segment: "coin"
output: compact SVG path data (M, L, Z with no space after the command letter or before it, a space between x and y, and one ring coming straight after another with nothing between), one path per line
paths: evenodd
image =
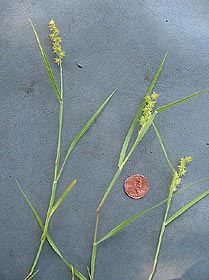
M149 189L149 185L147 179L142 175L136 174L128 177L125 181L124 186L124 190L126 194L130 197L134 199L138 199L144 197L148 191Z

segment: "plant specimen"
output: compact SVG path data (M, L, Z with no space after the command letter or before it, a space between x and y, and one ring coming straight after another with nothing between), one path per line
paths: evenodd
M165 231L166 226L186 211L193 205L209 194L209 189L196 198L189 202L168 219L169 208L173 197L177 195L187 188L197 183L209 180L209 178L205 178L190 184L177 191L177 187L180 183L180 177L186 173L185 165L191 161L191 157L181 158L178 169L175 169L169 159L164 145L159 132L154 122L155 119L158 114L207 91L209 89L205 89L177 101L155 109L156 101L160 95L153 91L156 83L159 77L166 58L166 53L141 104L138 109L125 138L120 154L118 162L118 168L100 202L96 210L96 217L90 265L88 270L89 280L95 280L95 267L98 245L113 236L126 227L136 219L145 214L155 209L166 202L167 205L161 229L152 271L149 277L149 280L153 278L161 246L161 242ZM164 154L173 174L169 192L168 198L151 207L141 212L136 214L115 227L108 233L104 237L99 240L97 238L99 226L100 213L111 191L127 162L150 127L153 126ZM55 62L59 67L60 77L60 85L58 86L55 80L52 70L42 46L35 28L31 21L30 22L33 30L49 77L59 103L59 123L58 132L57 151L54 169L54 175L50 199L45 221L43 223L37 212L24 192L17 180L17 184L20 190L31 209L42 231L42 235L40 241L36 256L29 272L25 279L26 280L32 279L38 271L36 268L45 241L48 241L52 248L56 253L64 262L71 271L72 279L76 277L81 280L88 279L70 263L65 259L48 232L48 229L51 217L69 193L76 183L74 179L55 203L56 188L64 168L69 157L75 146L96 119L113 96L115 89L87 122L70 144L62 165L60 161L61 142L63 123L63 106L64 102L63 77L62 61L65 54L61 47L61 39L59 36L59 30L53 19L49 22L50 36L53 46L53 51L56 55ZM140 126L137 136L132 146L129 145L133 132L136 128L138 123Z
M58 133L57 152L54 169L54 177L52 187L50 200L46 217L45 223L43 224L34 208L33 212L38 219L39 224L43 231L40 242L38 250L29 274L24 279L31 279L34 275L34 271L41 253L43 245L46 240L47 239L56 252L61 256L60 252L53 241L48 234L48 228L50 220L52 216L61 203L76 183L76 180L73 180L66 190L63 193L58 200L54 203L55 199L57 184L59 180L65 165L69 157L75 146L80 139L85 133L101 112L108 102L109 102L115 91L113 91L110 95L93 115L79 132L73 140L69 147L62 165L60 165L60 157L61 141L63 121L63 101L64 103L63 94L63 79L62 60L66 53L61 49L61 38L57 35L59 34L59 30L52 19L49 23L49 28L51 32L50 37L53 43L53 52L56 54L55 63L59 65L60 73L60 89L56 82L51 68L42 46L34 26L30 20L30 22L36 38L43 60L51 82L59 102L59 126ZM75 275L82 275L63 259ZM19 187L23 194L23 192L18 182L17 182ZM32 206L31 204L28 205Z

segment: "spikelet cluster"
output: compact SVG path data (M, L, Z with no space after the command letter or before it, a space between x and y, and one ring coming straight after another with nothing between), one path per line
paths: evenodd
M150 95L146 95L144 101L145 99L145 106L143 110L143 114L140 119L139 121L142 127L144 125L152 114L153 109L155 105L156 101L159 96L159 94L158 94L154 92L152 92L154 93Z
M54 20L50 20L48 24L49 26L50 31L52 32L49 36L51 39L53 43L53 52L58 56L55 59L55 64L56 62L59 66L62 61L62 59L65 55L65 53L61 48L61 44L60 44L62 40L61 39L58 35L59 34L59 30L57 26L56 25Z
M192 157L190 156L186 156L188 157L182 158L180 159L178 169L179 169L178 173L180 177L181 176L185 175L186 171L186 164L192 161Z
M178 172L176 171L174 175L175 181L173 191L177 190L176 189L176 186L180 184L181 180L181 178L180 177L186 174L186 164L192 161L192 157L190 156L186 156L188 157L180 158L179 162L178 171Z
M173 175L173 181L172 188L172 192L175 192L176 190L177 185L179 185L181 181L180 177L177 171L175 171Z

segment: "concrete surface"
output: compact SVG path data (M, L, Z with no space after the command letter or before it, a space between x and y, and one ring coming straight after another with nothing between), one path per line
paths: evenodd
M31 266L37 250L41 232L29 208L16 186L15 178L17 178L42 218L45 218L53 176L53 167L56 151L58 102L48 79L28 18L31 18L38 32L49 60L53 60L48 34L47 22L53 18L60 28L66 55L63 63L65 104L62 158L64 157L70 142L82 126L116 86L117 92L102 114L77 146L67 164L58 188L57 198L75 177L78 183L54 216L50 224L50 232L64 256L87 277L87 269L90 259L96 208L117 168L117 163L123 139L135 113L165 52L169 53L162 74L155 88L161 95L158 105L164 105L209 86L209 2L202 0L169 1L161 0L138 1L86 0L35 1L17 0L1 1L0 19L1 23L1 76L1 109L0 114L1 140L0 245L0 280L22 280ZM123 170L102 212L99 233L99 238L125 219L167 197L171 174L153 130L151 128ZM167 228L160 254L155 280L209 280L209 198L208 196ZM95 275L95 280L104 280L147 279L151 269L165 206L136 221L122 232L99 246ZM195 99L161 114L157 117L156 122L173 164L177 166L179 157L189 155L193 156L193 162L189 165L187 174L181 182L185 184L208 176L209 156L209 95L207 93ZM40 271L34 279L45 280L72 279L68 269L46 243L37 267ZM123 183L126 177L136 173L144 174L150 182L150 192L141 200L134 201L126 196L123 191ZM194 187L174 200L171 209L171 214L206 189L209 185L205 183ZM54 75L58 78L58 68L53 64ZM77 64L83 65L80 69Z

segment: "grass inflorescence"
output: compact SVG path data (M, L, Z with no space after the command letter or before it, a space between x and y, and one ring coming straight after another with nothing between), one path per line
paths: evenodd
M169 104L155 109L156 102L160 95L154 92L154 87L161 73L167 54L165 54L160 64L144 98L135 115L124 140L119 157L117 170L114 175L102 197L95 212L95 224L90 265L88 269L88 276L89 280L95 280L95 272L97 256L97 252L99 244L114 236L140 217L154 210L164 204L166 204L166 208L157 244L152 268L148 280L152 279L156 270L158 259L164 234L167 226L186 211L209 194L209 189L204 192L200 195L186 204L175 213L169 217L169 212L172 199L188 188L199 183L209 180L209 178L202 179L178 189L181 183L181 177L186 174L186 165L193 160L191 156L181 157L178 165L176 169L171 162L160 134L154 122L158 114L199 95L209 90L205 89ZM116 182L127 162L151 126L153 127L165 158L171 170L171 183L169 189L168 197L162 201L134 215L116 226L99 240L97 238L99 229L100 213ZM57 140L57 149L54 167L54 174L50 199L44 223L17 180L16 181L20 191L28 204L34 215L42 232L36 256L29 272L23 280L28 280L34 278L38 272L37 267L44 244L46 240L57 255L58 255L69 269L71 273L71 279L74 280L76 277L81 280L88 280L80 271L79 272L71 262L67 261L48 232L49 223L53 215L76 184L76 179L73 179L69 185L58 199L55 201L57 186L65 166L73 149L103 110L113 96L115 89L106 99L92 116L81 129L70 144L63 161L64 162L60 162L61 145L63 125L63 112L64 100L63 77L63 70L62 65L65 52L62 50L60 32L54 20L50 20L48 25L51 33L49 35L52 41L52 47L53 51L56 55L54 62L59 66L59 85L57 84L51 67L34 26L30 19L31 25L47 72L58 101L59 107L59 113L58 118L59 122ZM139 121L140 127L132 145L130 145L134 130L136 129Z

